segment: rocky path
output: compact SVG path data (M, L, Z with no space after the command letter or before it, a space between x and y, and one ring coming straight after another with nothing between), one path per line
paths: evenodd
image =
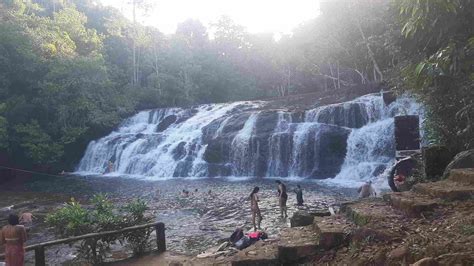
M279 240L262 241L232 256L227 257L223 256L204 260L188 257L173 256L167 253L162 255L127 261L127 265L231 265L236 266L265 265L406 265L414 263L418 265L474 265L474 169L452 170L449 179L437 182L417 184L410 192L392 193L385 194L383 198L367 199L342 204L340 214L329 216L298 220L302 226L289 228L282 231ZM311 214L299 214L303 216Z

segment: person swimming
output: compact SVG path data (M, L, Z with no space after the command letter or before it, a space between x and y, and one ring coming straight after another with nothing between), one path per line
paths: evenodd
M254 231L257 231L257 227L259 229L261 229L261 222L262 218L260 210L258 205L258 201L259 201L257 193L259 192L259 187L254 187L254 188L251 194L250 195L251 207L252 217L252 221L254 229ZM258 222L257 220L258 217Z

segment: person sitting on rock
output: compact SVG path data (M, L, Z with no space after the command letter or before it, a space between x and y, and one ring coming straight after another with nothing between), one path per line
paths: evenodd
M368 181L358 189L359 197L360 198L364 198L373 197L371 196L375 197L376 195L375 189L372 186L372 181Z

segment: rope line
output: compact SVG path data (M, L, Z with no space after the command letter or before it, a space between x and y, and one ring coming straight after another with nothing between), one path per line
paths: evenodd
M0 165L0 168L5 169L13 170L15 171L28 173L40 175L55 177L61 177L74 176L69 174L61 175L57 175L44 173L33 171L21 169L9 167L3 166Z

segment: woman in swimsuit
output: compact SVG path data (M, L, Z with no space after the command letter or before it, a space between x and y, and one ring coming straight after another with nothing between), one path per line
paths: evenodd
M288 217L287 212L287 208L286 204L288 197L286 189L286 187L281 181L277 180L276 183L278 184L278 188L279 204L281 213L281 217Z
M252 216L252 220L254 228L254 232L255 231L258 229L256 228L261 229L261 226L260 228L262 218L260 210L258 204L259 199L258 198L257 194L259 190L259 187L255 187L250 195L251 205ZM256 224L256 218L258 218L258 222ZM258 228L257 226L258 224Z
M19 225L19 217L14 214L10 214L8 218L8 225L4 226L0 232L0 245L5 244L5 255L6 265L11 266L24 266L24 244L26 240L26 231L23 225Z

